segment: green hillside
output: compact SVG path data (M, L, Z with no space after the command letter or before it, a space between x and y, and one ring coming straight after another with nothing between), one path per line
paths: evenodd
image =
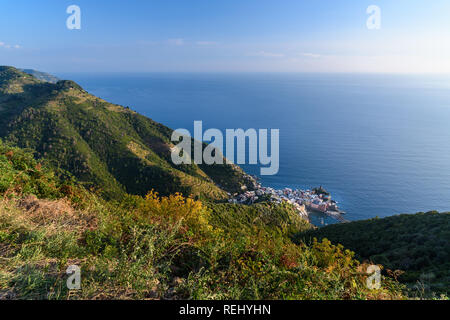
M296 245L291 240L292 234L312 228L309 224L299 218L291 206L260 203L256 206L203 203L177 194L161 198L150 192L146 197L127 196L118 201L107 201L89 192L72 179L60 180L44 159L35 160L30 152L3 144L0 139L0 299L250 299L405 299L401 286L392 279L384 278L381 289L367 289L365 266L354 259L353 253L327 241ZM66 270L72 264L81 268L81 290L68 290Z
M368 260L374 263L383 265L391 271L400 270L404 272L399 275L399 280L407 284L412 289L421 293L450 293L450 213L427 212L410 215L405 214L379 219L374 219L327 226L317 230L312 230L296 235L297 239L308 241L315 237L319 239L328 239L336 244L340 244L357 253L357 258L361 261Z
M168 195L177 192L209 199L221 200L227 197L226 192L238 192L244 184L250 186L250 182L239 167L227 165L215 165L201 168L195 164L175 166L170 159L170 150L173 146L170 140L172 130L124 107L112 104L89 94L73 81L59 81L55 84L41 81L30 75L11 67L0 67L0 137L20 147L29 148L35 151L35 156L47 158L55 168L60 168L70 172L87 186L97 188L108 198L116 198L126 194L145 195L150 189L154 189L162 195Z

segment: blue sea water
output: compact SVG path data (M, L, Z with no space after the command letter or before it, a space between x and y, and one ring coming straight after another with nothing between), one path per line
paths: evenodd
M347 213L347 219L356 220L429 210L450 211L450 76L410 75L318 74L204 74L178 73L124 74L80 74L58 75L63 78L74 80L91 93L112 102L126 106L174 129L185 128L193 132L193 120L202 120L204 129L211 128L269 128L280 129L280 170L278 175L261 177L262 184L278 188L309 188L322 185L331 192L333 197ZM248 173L259 174L259 166L243 166ZM326 223L334 222L325 218Z

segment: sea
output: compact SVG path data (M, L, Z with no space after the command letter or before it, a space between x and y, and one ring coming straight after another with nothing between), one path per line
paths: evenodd
M110 102L126 106L174 129L183 128L193 132L193 121L203 121L203 129L280 129L280 170L275 176L259 176L263 185L279 189L284 187L304 189L323 186L346 213L345 218L350 221L435 210L450 211L450 75L343 74L264 73L74 73L57 75L61 78L74 80L89 92ZM312 217L314 224L321 225L336 223L332 218L317 215ZM241 165L249 174L260 175L260 165Z

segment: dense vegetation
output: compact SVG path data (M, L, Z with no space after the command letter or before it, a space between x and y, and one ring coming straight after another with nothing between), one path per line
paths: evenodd
M42 82L27 74L11 67L0 67L0 137L21 147L33 149L36 157L48 159L54 168L60 168L68 171L88 186L99 188L105 198L114 199L130 194L145 195L149 189L154 189L164 196L178 192L203 198L217 200L226 198L226 192L238 192L243 186L251 187L250 182L240 168L230 165L197 166L196 164L175 166L170 159L170 151L174 144L170 141L172 130L164 126L121 106L114 105L89 94L72 81L59 81L55 84Z
M289 205L280 206L261 203L255 206L204 203L178 194L162 197L151 191L146 197L126 196L119 202L107 201L88 191L75 182L61 181L45 163L35 160L30 152L0 144L0 264L0 299L216 299L383 299L402 298L401 288L395 281L386 278L381 289L371 290L366 287L365 266L354 259L353 253L327 241L296 245L289 239L293 234L311 228L309 224L299 218ZM67 290L65 269L70 265L79 265L82 271L82 288L78 291Z
M421 291L421 294L444 293L449 294L450 286L450 213L429 212L412 215L405 214L379 219L374 219L343 224L327 226L318 230L310 230L296 236L296 238L308 241L314 238L331 240L332 242L341 244L357 253L357 258L362 261L366 260L383 265L392 272L399 270L404 272L397 272L399 280L407 284L413 290Z

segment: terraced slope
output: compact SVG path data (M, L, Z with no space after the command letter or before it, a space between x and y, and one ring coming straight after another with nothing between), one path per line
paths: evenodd
M38 71L31 69L20 69L20 71L22 71L33 76L35 78L42 81L47 82L53 83L57 83L60 79L50 74L43 72Z

